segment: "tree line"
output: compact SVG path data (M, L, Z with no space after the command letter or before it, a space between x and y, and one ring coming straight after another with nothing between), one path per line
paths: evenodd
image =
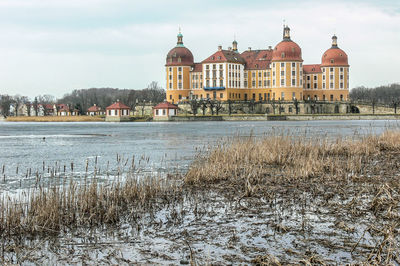
M373 88L369 88L362 86L354 88L350 91L350 98L352 101L365 102L373 104L378 104L376 103L387 105L394 105L394 104L398 105L400 102L400 85L398 82L397 84L393 84L385 86L381 86Z
M100 88L78 89L66 94L62 97L58 99L51 95L40 95L31 99L25 96L15 95L16 96L4 95L0 95L0 113L5 116L10 116L10 105L18 106L24 104L36 106L39 104L68 104L69 107L77 110L81 114L85 114L88 108L95 104L104 110L105 108L118 100L133 109L135 109L136 105L142 105L145 103L157 103L162 102L166 99L166 95L165 91L158 83L153 81L144 89L140 90L109 88ZM19 112L17 107L15 111Z

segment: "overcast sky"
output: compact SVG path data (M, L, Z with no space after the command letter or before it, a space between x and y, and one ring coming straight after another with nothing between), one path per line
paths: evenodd
M19 94L33 97L39 94L51 94L58 97L75 89L101 87L143 89L153 80L165 87L165 57L169 50L175 46L178 27L182 28L185 46L191 50L196 61L201 61L216 51L218 45L230 46L235 34L241 51L248 48L259 49L274 46L282 39L282 26L284 18L290 27L292 38L302 49L304 64L320 63L323 52L330 47L332 34L337 33L339 46L349 55L350 87L384 85L400 81L400 0L360 1L280 1L252 0L242 1L234 0L224 1L154 0L148 1L120 0L0 0L0 94Z

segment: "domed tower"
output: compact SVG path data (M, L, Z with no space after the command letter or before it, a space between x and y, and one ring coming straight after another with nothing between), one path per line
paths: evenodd
M332 38L332 47L325 52L322 57L322 62L321 67L323 75L323 89L327 89L327 99L331 101L341 100L342 101L348 99L349 89L349 71L348 56L343 50L338 47L336 34Z
M290 28L286 25L283 30L283 39L274 49L272 55L272 63L271 67L272 73L272 98L284 100L303 99L303 90L302 55L300 46L292 41L290 35Z
M166 59L166 93L168 102L175 103L185 99L189 99L190 89L190 72L192 67L194 63L193 55L190 50L183 45L183 36L180 31L177 37L177 45L172 49L168 53Z

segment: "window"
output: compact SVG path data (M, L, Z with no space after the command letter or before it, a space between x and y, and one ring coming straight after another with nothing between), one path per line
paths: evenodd
M172 83L169 83L169 89L172 89Z
M217 87L217 81L215 80L213 80L213 87Z
M292 99L293 99L297 98L295 96L295 92L293 92L292 95Z
M330 87L332 90L334 86L333 83L330 83Z
M285 94L284 96L284 92L282 92L281 95L281 99L284 100Z
M207 92L206 98L209 99L210 98L208 93Z
M258 87L262 87L262 82L263 81L259 80L258 85Z
M285 58L285 53L283 51L281 54L282 59L283 58Z
M273 75L275 78L275 71L273 71Z
M206 65L206 70L209 70L209 65Z
M332 93L330 96L330 100L333 101L333 98L334 100Z
M323 88L324 90L326 86L324 82L323 84Z
M267 72L264 72L264 77L267 77Z
M182 89L182 83L178 83L178 88L181 89Z
M330 75L330 79L333 80L334 78L334 76L332 75Z
M169 66L169 71L172 72L172 68L170 67Z
M252 72L252 77L255 78L256 76L255 72Z
M325 80L326 76L324 74L323 76L323 80Z
M273 86L275 86L275 78L273 81Z
M172 95L170 95L170 100L172 100Z
M169 79L172 80L172 75L169 75Z
M295 63L292 63L292 67L294 68L295 67Z
M223 80L220 80L220 87L223 87Z
M259 101L262 101L262 95L263 94L259 93Z
M182 67L178 67L178 71L182 71Z
M246 79L244 82L244 87L247 87L248 85Z
M314 83L314 89L317 89L317 83Z
M284 86L284 79L281 79L281 86Z
M310 80L310 76L307 76L307 80Z
M296 75L296 71L292 71L292 76L295 76Z
M292 79L292 86L295 86L296 84L296 80L294 79Z
M182 95L179 94L179 99L181 100L182 99Z
M252 83L252 87L255 87L256 85L255 80L253 80Z
M308 82L307 87L309 90L310 88L310 84Z
M270 80L267 80L267 87L271 86L270 85Z
M333 64L334 63L334 59L332 59L329 61Z
M334 71L333 68L330 68L330 72L333 72Z
M267 87L267 80L264 80L264 87Z
M343 75L340 75L340 79L343 80L344 76L343 78Z
M178 79L181 80L182 79L182 75L178 75Z
M253 93L252 96L252 97L255 101L256 98L255 93Z
M281 68L284 68L285 67L285 63L281 63Z
M262 73L260 71L258 74L259 79L260 78L262 77Z
M344 86L343 85L345 84L341 83L340 82L340 87L342 90Z
M223 71L220 71L219 74L219 75L222 79L223 75Z
M285 72L283 71L281 71L281 76L284 76L285 74Z
M206 87L210 87L210 81L208 80L206 80Z
M216 64L213 64L213 70L217 69L216 68Z
M223 96L223 93L220 93L220 97L222 100Z

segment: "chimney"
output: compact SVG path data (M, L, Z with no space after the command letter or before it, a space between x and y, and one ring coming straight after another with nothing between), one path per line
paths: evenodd
M231 51L232 51L232 47L228 47L228 50Z
M251 51L251 47L248 47L248 51Z
M218 51L222 51L222 46L220 44L218 47Z
M271 50L272 50L272 46L268 46L268 49Z

